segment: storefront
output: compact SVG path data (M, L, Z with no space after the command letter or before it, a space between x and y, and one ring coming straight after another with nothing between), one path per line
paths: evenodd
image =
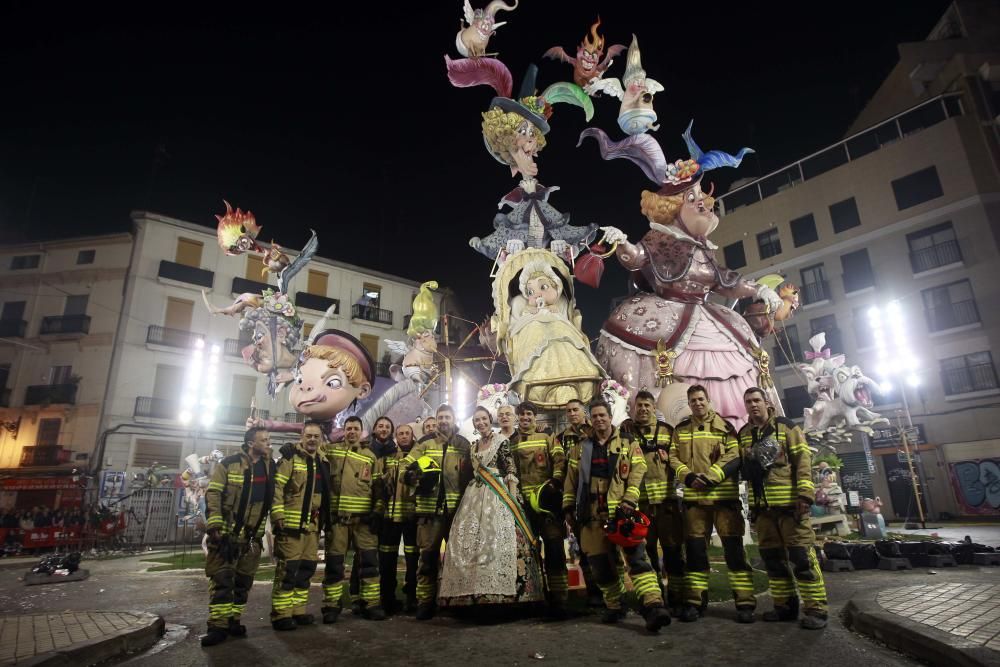
M50 509L77 507L82 505L85 487L83 481L80 477L68 474L59 476L15 477L0 480L0 508L13 508L23 510L44 506Z

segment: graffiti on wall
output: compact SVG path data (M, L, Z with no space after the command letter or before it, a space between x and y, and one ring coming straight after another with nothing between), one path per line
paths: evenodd
M950 464L950 475L959 506L964 514L991 515L1000 515L1000 459L978 459L980 460L964 461Z

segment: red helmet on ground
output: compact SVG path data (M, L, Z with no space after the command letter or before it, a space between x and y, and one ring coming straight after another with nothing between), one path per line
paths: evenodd
M607 539L616 544L623 547L634 547L640 545L646 538L650 524L649 517L635 509L628 517L609 520L604 527Z

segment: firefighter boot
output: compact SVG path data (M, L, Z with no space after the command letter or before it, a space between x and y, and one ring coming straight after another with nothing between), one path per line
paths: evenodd
M226 640L228 633L224 630L217 628L213 628L208 631L208 633L201 638L201 645L204 647L214 646Z
M300 615L296 615L292 618L296 624L300 626L305 626L312 625L315 620L313 614L302 614Z
M285 617L274 621L272 621L272 628L277 631L291 631L296 630L298 626L295 620L289 617Z
M386 613L384 608L380 605L366 605L363 611L363 615L367 620L378 621L386 620Z
M645 620L646 630L652 633L657 633L661 628L670 624L671 620L670 615L666 608L661 605L653 605L645 609L643 613Z
M627 610L623 607L621 608L606 608L602 614L601 619L601 623L611 624L615 624L624 619L627 615Z
M321 609L323 624L332 624L336 622L341 612L341 607L324 607Z
M803 616L799 623L801 628L815 630L825 628L827 625L827 616L814 613L806 612Z
M230 618L227 630L229 635L233 637L245 637L247 634L247 630L246 626L240 623L238 619L234 618Z
M799 600L796 596L788 599L786 605L782 606L777 606L771 611L766 612L761 616L765 622L793 622L798 619L799 605Z
M417 607L415 620L424 621L432 619L435 613L435 611L433 603L420 603Z

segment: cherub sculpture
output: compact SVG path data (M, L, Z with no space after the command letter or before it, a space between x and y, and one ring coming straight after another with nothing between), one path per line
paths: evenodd
M614 78L600 78L589 83L584 89L590 94L605 93L621 100L618 121L619 126L626 134L635 135L657 130L657 115L653 107L653 99L656 93L663 91L664 87L658 82L647 76L641 62L641 54L636 36L633 34L633 40L628 50L626 70L621 80Z
M435 332L438 320L438 310L431 292L439 287L437 281L428 281L422 284L418 293L413 302L413 311L407 331L409 338L408 342L384 339L391 353L402 356L401 364L393 364L390 370L391 375L398 381L405 379L414 380L422 385L427 383L437 372L436 359L438 344Z
M589 34L585 36L577 48L575 57L571 57L561 46L553 46L545 52L545 57L573 65L573 81L579 86L584 89L595 81L601 79L606 71L610 68L614 58L626 49L624 45L616 44L609 47L605 56L605 38L596 31L601 24L600 16L591 27Z
M463 57L470 58L478 58L493 54L487 54L486 49L490 39L497 29L507 22L501 22L497 23L495 19L497 12L502 10L510 12L516 9L519 0L515 0L514 5L508 5L500 0L493 0L485 8L473 10L469 0L464 0L463 19L460 23L460 29L456 36L456 48Z

